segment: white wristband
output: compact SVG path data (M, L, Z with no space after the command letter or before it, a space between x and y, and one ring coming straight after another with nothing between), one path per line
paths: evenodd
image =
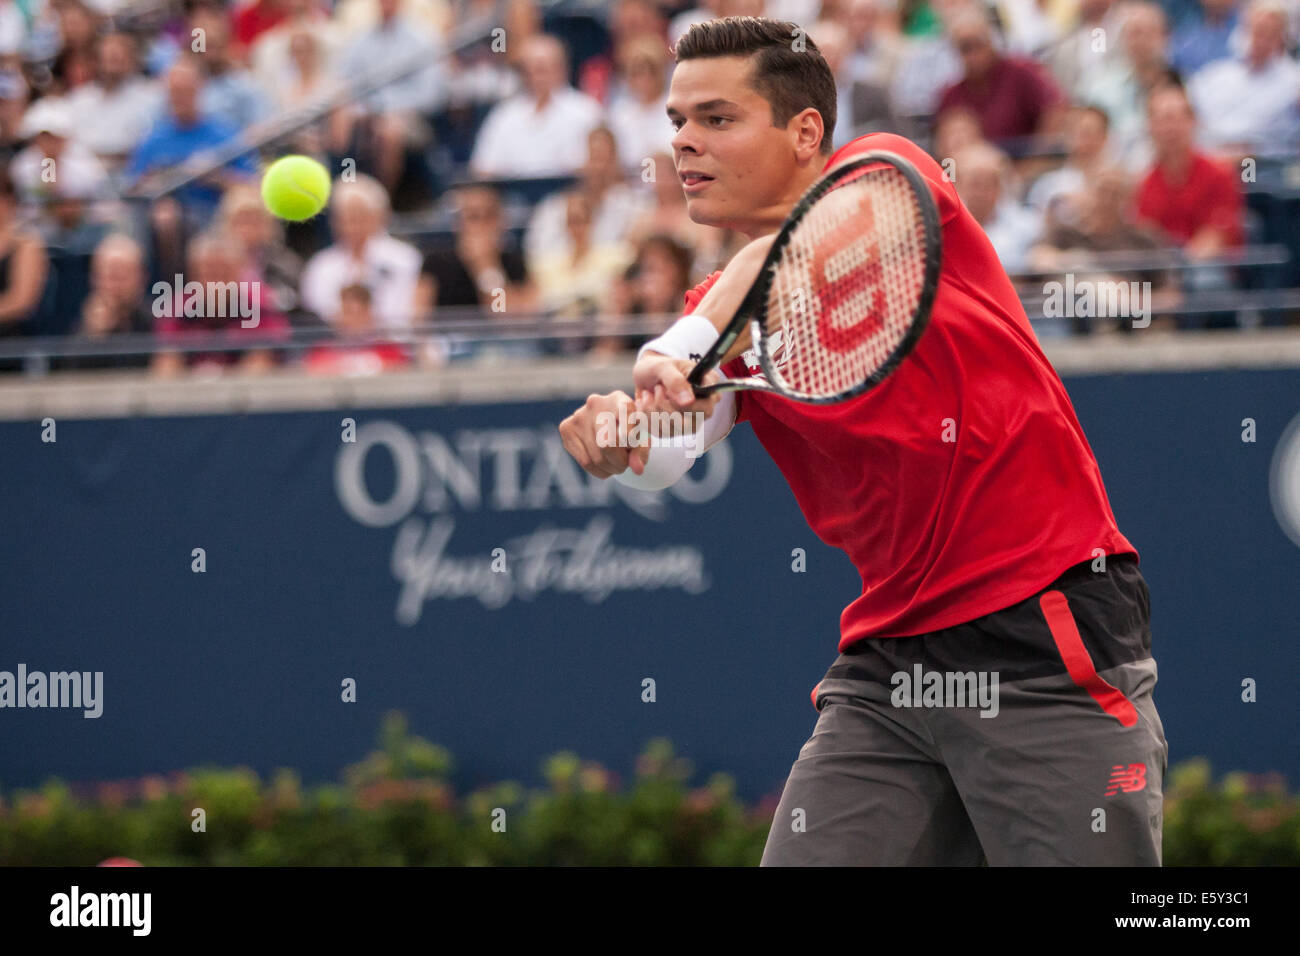
M637 355L638 362L648 350L675 358L699 361L719 337L719 333L710 320L702 315L692 313L682 316L667 330L661 335L642 346Z

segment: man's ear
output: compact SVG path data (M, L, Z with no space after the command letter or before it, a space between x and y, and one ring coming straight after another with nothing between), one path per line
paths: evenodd
M788 128L794 135L794 145L797 157L802 162L808 161L820 153L822 140L825 135L824 124L820 112L809 106L791 118Z

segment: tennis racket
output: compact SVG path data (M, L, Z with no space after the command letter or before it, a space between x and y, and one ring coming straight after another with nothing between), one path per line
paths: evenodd
M799 200L773 243L758 276L729 325L687 377L698 397L724 390L762 390L802 402L819 404L840 402L860 394L883 381L916 345L928 323L942 263L939 214L926 182L911 162L891 152L874 151L836 168L815 182ZM749 323L764 378L737 378L706 386L700 385Z

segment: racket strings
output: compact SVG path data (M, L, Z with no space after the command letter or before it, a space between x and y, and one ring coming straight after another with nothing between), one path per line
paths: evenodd
M850 390L870 378L891 360L907 336L925 284L926 258L925 228L919 203L907 179L892 166L875 166L837 183L814 203L792 231L773 274L768 294L762 346L767 352L781 387L814 396L832 396Z

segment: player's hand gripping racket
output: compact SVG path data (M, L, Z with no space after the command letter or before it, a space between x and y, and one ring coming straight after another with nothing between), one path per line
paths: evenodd
M874 151L832 170L812 185L797 203L771 247L760 273L728 326L687 377L698 397L722 390L763 390L808 403L834 403L858 395L884 380L917 343L928 322L940 271L941 243L939 215L926 181L909 161L891 152ZM747 324L765 378L734 378L707 387L699 383L720 361Z

